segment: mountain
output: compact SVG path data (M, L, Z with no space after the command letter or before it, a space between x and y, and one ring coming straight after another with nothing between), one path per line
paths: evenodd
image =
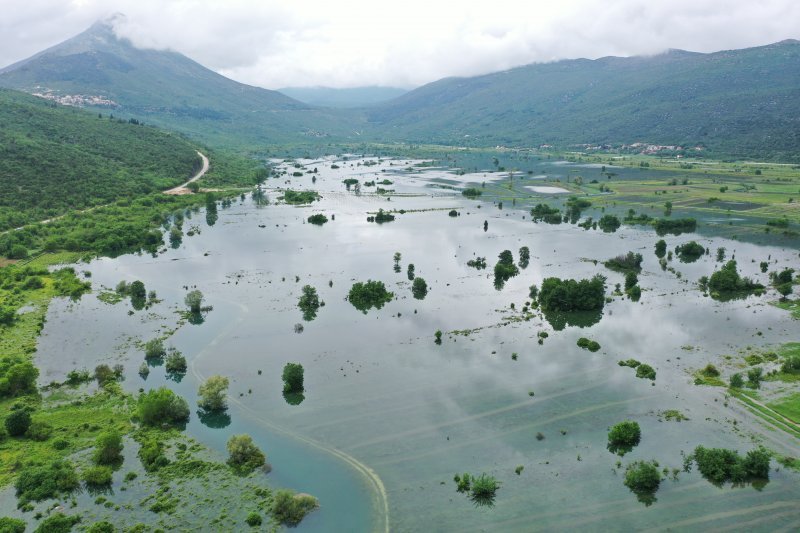
M580 59L530 65L476 77L442 79L411 91L398 98L366 110L371 130L377 139L464 144L480 146L509 145L525 146L648 142L667 145L700 146L727 155L800 161L800 42L792 40L761 47L704 54L674 50L651 57Z
M130 41L116 37L110 22L98 22L84 32L64 42L17 63L0 70L0 86L38 94L61 102L109 109L118 114L165 126L219 145L238 146L243 144L254 146L278 142L294 142L332 135L346 137L353 132L345 117L332 110L320 110L276 92L235 82L206 68L183 55L171 51L140 49L133 46Z
M292 98L310 105L340 108L353 108L373 105L396 98L406 93L405 89L390 87L368 86L366 87L345 88L313 87L291 87L278 89L279 92Z
M0 89L0 222L0 232L32 222L64 214L70 211L109 203L122 198L131 198L181 184L202 164L193 144L181 136L120 119L110 119L107 112L103 115L61 105L16 91Z

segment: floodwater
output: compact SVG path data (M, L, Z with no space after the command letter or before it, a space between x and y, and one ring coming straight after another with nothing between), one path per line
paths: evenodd
M784 454L797 455L796 442L768 430L724 398L724 390L694 386L691 373L711 362L729 372L732 363L723 358L745 348L797 340L797 321L767 303L775 294L720 303L702 295L694 282L718 267L714 251L720 246L737 259L742 273L767 283L757 264L769 257L772 271L796 264L797 251L694 235L666 236L669 250L694 238L713 251L692 264L670 263L682 276L661 269L652 249L657 237L652 231L625 227L612 234L531 222L527 212L468 200L455 191L430 186L441 181L441 169L405 171L413 161L383 162L369 167L323 158L301 162L319 173L312 187L311 177L270 179L269 187L317 188L324 199L309 206L274 205L279 191L268 192L273 205L257 207L249 198L221 211L213 227L198 213L183 226L199 225L201 232L155 258L145 255L96 260L78 269L91 271L93 288L139 279L163 301L151 309L129 313L130 303L104 304L91 294L76 303L56 300L50 309L37 356L44 382L62 378L69 369L121 362L126 367L125 387L131 391L167 384L194 404L199 380L216 373L231 377L231 424L223 428L207 428L194 415L187 433L222 453L231 433L250 433L272 463L271 484L310 493L320 498L321 508L306 518L297 531L481 531L681 529L736 528L772 530L797 528L800 520L798 475L781 468L764 488L713 486L694 471L662 482L655 504L644 506L622 483L624 465L639 459L656 459L662 467L681 468L682 456L700 445L750 450L758 441ZM602 267L603 260L632 250L644 256L639 303L616 296L587 327L549 323L545 317L519 318L530 287L549 276L586 278L598 273L608 277L608 294L624 277ZM144 354L133 345L175 328L187 289L199 288L212 308L201 325L185 324L168 340L188 358L192 369L180 383L165 380L163 367L154 367L146 381L136 374ZM477 507L455 489L453 475L491 473L502 482L494 507ZM353 282L380 279L396 297L381 309L362 314L344 299ZM605 448L608 427L629 418L642 427L642 443L621 460ZM521 245L531 249L531 264L497 291L490 274L499 252L509 248L517 259ZM305 396L299 405L289 405L282 395L281 371L288 361L305 367ZM305 284L314 285L325 303L314 320L306 323L296 305ZM392 193L378 196L363 186L360 195L346 191L340 180L351 176L361 180L390 180ZM616 362L631 357L654 366L658 374L654 385ZM406 269L411 262L430 289L424 300L413 299ZM406 211L382 226L365 220L380 208ZM594 354L575 346L579 336L594 339L603 347ZM690 421L664 422L658 412L678 408ZM314 212L334 219L320 227L304 222ZM488 270L468 268L467 260L486 256ZM401 252L400 273L394 270L393 253ZM441 346L433 343L436 329L445 332ZM540 346L536 334L550 334Z

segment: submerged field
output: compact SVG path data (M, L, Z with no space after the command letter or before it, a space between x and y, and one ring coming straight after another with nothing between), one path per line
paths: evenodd
M198 228L156 256L133 255L81 264L77 270L89 272L94 292L75 302L58 298L51 303L36 355L42 382L62 381L69 370L121 363L126 368L122 387L130 393L166 384L195 405L198 381L216 373L231 378L230 420L200 421L193 411L187 434L220 453L229 434L249 432L274 466L268 483L314 494L321 506L298 526L298 531L398 531L574 529L609 530L727 527L774 529L798 527L798 474L776 459L800 456L797 437L772 425L718 385L753 366L747 356L772 352L797 337L798 323L791 312L770 304L780 297L775 291L717 302L697 288L697 280L719 269L718 248L737 261L740 272L770 286L760 261L772 272L798 266L797 240L790 235L772 235L769 243L734 241L726 223L702 234L664 235L669 250L694 239L712 252L685 264L676 255L663 269L653 251L658 237L650 227L624 225L614 233L531 221L530 206L543 201L561 207L567 196L541 186L593 193L590 174L602 169L565 161L541 162L543 172L525 171L515 180L497 168L462 165L463 174L418 160L350 157L274 163L287 174L267 181L266 200L238 199L209 224L200 211L184 222L184 228ZM695 470L683 472L684 457L699 445L747 451L761 444L776 453L768 483L714 486ZM569 318L526 308L530 286L552 276L579 279L605 275L608 301L601 312ZM188 358L191 370L179 381L168 379L162 367L154 366L145 381L138 375L144 341L162 335ZM669 473L647 506L622 484L626 464L654 458ZM491 474L502 483L492 507L477 507L455 489L454 474ZM604 261L630 251L643 255L638 303L613 291L625 276L603 266ZM379 279L394 296L381 308L361 313L346 299L353 283ZM608 427L630 419L641 425L641 443L622 458L606 449ZM791 380L764 382L762 401L791 419L798 410ZM140 311L109 295L120 281L141 280L161 301ZM516 262L522 246L530 248L530 263L501 287L495 287L491 273L501 251L510 250ZM77 507L108 519L152 523L150 510L135 505L116 511L82 496ZM304 397L284 398L280 373L288 361L305 367ZM188 323L180 312L188 289L200 289L211 307L201 323ZM625 213L630 206L621 198L598 193L583 214L599 219L603 211ZM305 320L297 304L303 285L313 285L324 303L313 320ZM309 204L287 205L285 188L318 191L322 198ZM631 196L641 184L620 168L610 186ZM636 378L636 371L617 362L634 358L655 368L656 380ZM761 242L766 238L759 222L742 222L735 231ZM427 282L427 296L414 298L408 265ZM698 192L672 192L675 217ZM698 379L698 372L711 363L721 371L718 381ZM366 221L381 209L394 212L395 220L381 224ZM598 351L584 350L575 343L583 336L599 343ZM478 200L465 198L460 191L470 185L484 192ZM486 270L469 267L467 261L486 257ZM326 214L326 224L310 224L309 215ZM3 498L2 515L12 511L14 498ZM792 215L782 208L763 216ZM757 362L768 370L778 359ZM341 182L348 178L360 181L348 188ZM192 488L200 500L206 486Z

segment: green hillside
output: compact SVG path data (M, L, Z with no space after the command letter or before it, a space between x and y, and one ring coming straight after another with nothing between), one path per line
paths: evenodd
M707 54L674 51L651 57L583 59L537 64L472 78L450 78L431 83L367 111L373 134L379 139L481 146L550 144L565 147L573 143L610 144L642 142L693 147L699 145L721 155L800 161L800 41L786 41L769 46Z
M0 86L61 98L78 97L84 105L104 108L124 117L133 117L191 135L218 146L254 148L277 142L315 141L333 135L344 137L352 134L352 125L343 113L332 110L320 110L292 99L278 92L242 84L226 78L176 52L135 48L129 41L117 38L108 23L97 23L86 31L64 42L20 62L0 70Z
M201 162L194 146L184 138L151 127L110 118L107 112L101 118L98 114L63 106L15 91L0 90L0 215L0 231L60 215L72 210L105 204L123 198L139 196L182 183L199 167Z

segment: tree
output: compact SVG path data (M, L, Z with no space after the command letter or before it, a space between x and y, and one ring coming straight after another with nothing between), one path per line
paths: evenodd
M304 388L303 384L304 378L304 370L302 365L298 363L287 363L284 368L282 377L284 384L283 393L294 393L303 392Z
M101 465L90 467L84 471L82 477L88 487L96 488L109 486L112 481L112 470L110 467Z
M200 385L198 392L199 399L198 404L201 408L207 411L222 411L227 409L227 392L229 384L229 378L220 375L216 375L208 378L205 382Z
M136 280L130 284L129 290L131 298L133 299L146 300L147 292L144 284L142 281Z
M185 303L189 308L191 313L195 314L199 314L201 310L202 303L204 298L202 292L198 290L193 290L186 295L185 299Z
M188 420L189 416L189 410L188 405L184 399L177 395L171 390L164 387L160 387L141 394L138 401L137 410L139 417L143 424L151 426L164 426L177 425Z
M300 523L307 513L313 511L319 504L316 498L307 494L296 494L290 490L285 489L276 491L273 498L272 513L275 520L290 527L295 526Z
M120 463L122 459L122 455L123 445L120 433L113 429L100 434L97 438L95 444L95 450L93 455L93 459L95 463L103 465L111 465Z
M526 269L529 264L530 258L530 249L526 246L522 246L519 250L519 268Z
M31 425L32 420L29 412L25 409L18 409L12 412L5 418L5 427L8 434L13 437L23 436L28 430Z
M168 353L165 359L165 369L168 374L185 374L188 369L186 359L182 353L173 347L168 350Z
M71 492L79 487L79 479L74 467L70 462L59 459L43 465L30 465L23 468L20 472L15 483L16 494L21 505L30 501L40 501Z
M424 299L427 294L428 290L426 281L421 277L416 277L412 284L412 293L414 298L420 300Z
M317 292L315 288L309 285L305 285L302 289L302 293L297 305L303 313L303 319L307 321L313 320L316 316L317 311L321 304Z
M513 253L509 250L504 250L499 254L497 263L494 268L494 282L496 288L501 288L507 280L519 274L519 268L514 263Z
M639 424L634 421L623 421L612 426L608 434L608 448L613 452L623 455L635 446L639 444L641 437L641 432Z
M8 517L2 517L0 520L0 532L7 533L24 533L26 526L25 521L19 519Z
M738 389L744 387L744 379L740 373L734 373L730 378L730 387Z
M633 271L628 271L625 276L625 290L627 291L629 290L638 284L638 278L637 274Z
M16 357L5 357L0 359L0 398L5 397L13 397L29 393L35 392L36 388L36 380L39 374L38 369L29 361Z
M636 461L628 466L625 473L624 483L630 490L638 495L651 495L657 491L659 487L661 479L661 475L655 463L644 461Z
M160 359L166 354L166 350L161 339L156 338L149 341L145 344L145 359Z
M382 308L384 304L390 301L395 295L387 290L383 282L369 280L366 282L358 282L354 284L348 294L348 299L355 308L366 314L368 310L374 307L378 309Z
M249 472L266 464L266 458L262 451L255 445L251 437L246 434L231 436L226 445L229 455L228 464L236 470L243 472L241 473Z

